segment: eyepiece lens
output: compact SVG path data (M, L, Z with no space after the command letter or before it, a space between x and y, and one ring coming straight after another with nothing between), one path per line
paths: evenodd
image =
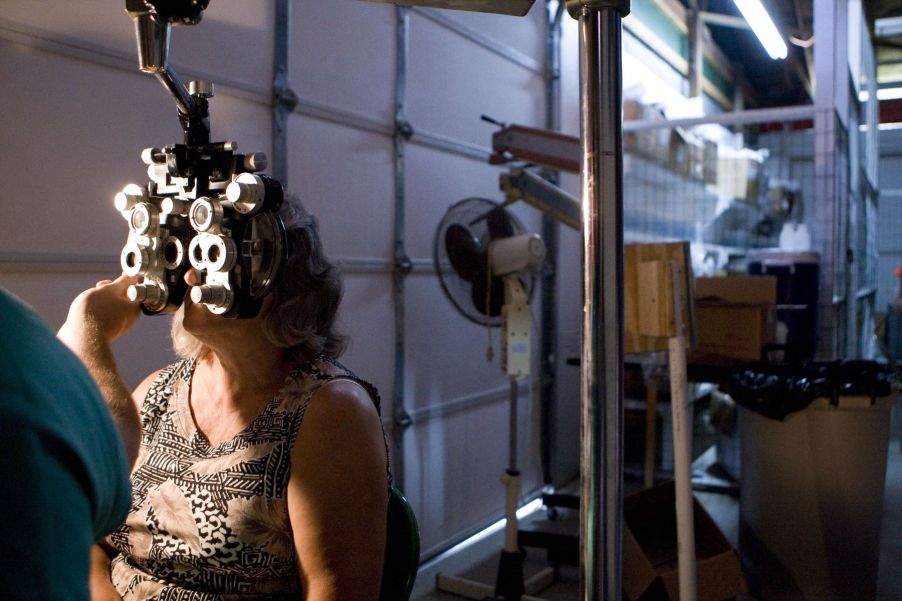
M209 220L210 214L209 210L207 206L203 204L197 204L194 213L195 222L199 224L204 224Z
M148 226L148 216L146 212L139 210L135 210L132 214L132 218L131 220L133 229L137 231L141 231Z

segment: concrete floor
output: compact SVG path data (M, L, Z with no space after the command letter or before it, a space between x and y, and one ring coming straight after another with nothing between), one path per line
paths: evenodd
M902 406L897 406L893 413L893 426L889 448L881 543L877 601L897 601L902 598ZM460 601L460 597L435 590L436 576L441 573L461 576L488 584L494 583L502 541L502 533L498 532L462 552L447 554L423 565L410 601ZM724 494L697 491L695 495L734 546L738 548L739 514L738 499ZM559 569L555 583L535 594L545 601L577 601L579 597L579 574L576 568L567 567ZM524 569L527 579L546 566L543 550L535 549L530 552ZM578 516L565 514L562 518L571 520L571 527L578 532ZM538 511L524 521L545 519L544 511Z

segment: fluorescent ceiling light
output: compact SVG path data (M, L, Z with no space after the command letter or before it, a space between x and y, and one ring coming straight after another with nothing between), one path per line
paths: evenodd
M902 87L894 87L892 88L886 88L878 89L877 94L877 98L880 100L889 100L902 99Z
M902 99L902 86L899 87L883 88L877 90L877 100L891 100ZM869 98L869 92L866 90L862 90L859 94L859 102L866 102Z
M734 0L735 4L772 59L783 59L787 57L788 49L782 37L765 9L759 0Z

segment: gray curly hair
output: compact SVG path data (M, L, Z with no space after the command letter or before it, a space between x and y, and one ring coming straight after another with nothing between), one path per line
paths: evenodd
M273 299L269 312L265 315L262 328L265 336L274 346L288 350L289 358L296 363L305 363L322 354L335 359L343 352L346 338L335 330L335 320L342 296L342 284L340 270L325 256L315 217L305 210L297 196L287 194L279 212L286 229L287 247L286 258L281 275L271 292ZM206 346L183 328L184 304L175 313L171 326L171 336L175 353L182 358L198 357L208 352Z

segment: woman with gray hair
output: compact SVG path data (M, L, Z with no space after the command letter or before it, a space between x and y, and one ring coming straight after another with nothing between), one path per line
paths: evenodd
M336 362L344 343L333 327L341 296L340 275L324 254L313 217L288 200L279 211L287 230L287 256L283 273L256 318L235 320L219 317L186 297L172 321L172 339L180 361L148 376L131 396L121 382L109 344L130 329L139 315L139 305L128 300L125 290L136 280L125 276L101 283L75 298L59 336L85 361L103 391L126 440L138 452L132 473L133 500L127 520L94 551L91 598L133 601L148 599L191 601L268 600L377 600L383 561L389 481L386 449L375 389ZM199 284L193 270L185 278L189 285Z

